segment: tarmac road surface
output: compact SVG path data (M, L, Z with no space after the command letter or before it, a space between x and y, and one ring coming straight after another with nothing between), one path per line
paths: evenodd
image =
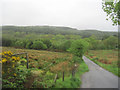
M89 72L85 72L87 73L83 74L82 79L82 83L81 88L118 88L118 77L113 74L110 72L102 68L90 60L84 56L83 55L83 59L88 66L89 68Z

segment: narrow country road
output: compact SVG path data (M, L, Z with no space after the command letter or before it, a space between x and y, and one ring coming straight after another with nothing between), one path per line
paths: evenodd
M104 69L99 66L84 56L83 55L83 59L88 66L89 68L89 72L85 72L87 73L83 74L82 79L82 83L81 88L118 88L118 77L116 76Z

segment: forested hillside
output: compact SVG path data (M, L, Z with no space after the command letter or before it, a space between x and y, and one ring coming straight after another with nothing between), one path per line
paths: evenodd
M15 35L16 37L25 36L32 33L33 34L39 35L42 34L51 34L55 35L59 34L64 35L79 35L83 38L90 37L91 35L95 35L98 39L103 39L107 37L112 35L117 36L118 36L118 33L116 32L109 32L94 30L78 30L74 28L64 27L47 26L2 26L3 36L6 35L14 36Z
M105 32L94 30L78 30L73 28L65 27L46 26L45 26L3 26L2 29L2 46L10 46L20 48L34 49L41 50L41 49L43 50L48 49L46 50L63 51L67 51L67 50L70 46L72 42L76 40L83 39L88 42L90 43L90 49L114 49L118 47L118 33L116 32Z

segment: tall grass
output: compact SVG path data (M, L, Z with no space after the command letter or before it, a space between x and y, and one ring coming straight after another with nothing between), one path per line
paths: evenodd
M75 75L76 76L72 77L72 72L71 75L69 77L65 77L65 79L66 80L62 81L62 77L58 79L54 87L55 88L59 88L57 87L62 88L80 88L81 82L82 84L81 79L81 75L86 72L89 71L88 68L88 67L83 60L82 62L78 63L80 64L76 71Z

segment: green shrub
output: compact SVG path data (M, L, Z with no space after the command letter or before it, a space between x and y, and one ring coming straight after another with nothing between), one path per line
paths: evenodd
M103 41L104 45L105 45L106 49L115 49L118 45L118 38L113 36L111 36L109 37Z
M15 47L23 48L27 45L26 44L25 42L21 40L17 40L14 44Z
M70 48L71 44L71 41L67 40L69 41L66 41L59 46L60 48L60 50L66 51Z
M32 41L28 41L30 42L27 42L26 47L27 49L31 49L32 47L33 42Z
M52 43L52 47L51 45L50 50L54 50L52 51L57 50L59 49L59 48L58 44L54 43Z
M46 48L50 48L52 44L50 40L48 39L43 39L42 42L48 47Z
M42 50L47 49L47 46L41 41L34 41L32 45L32 48L35 49L39 50L40 49L44 49Z
M81 63L82 62L82 58L77 57L79 56L74 56L72 60L71 59L71 63Z
M73 42L70 48L69 50L68 48L68 51L74 54L74 55L82 58L83 54L87 51L89 44L89 43L81 39L79 40L77 40Z

